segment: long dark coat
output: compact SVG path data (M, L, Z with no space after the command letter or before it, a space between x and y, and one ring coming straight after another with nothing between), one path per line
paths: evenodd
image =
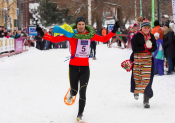
M132 47L133 52L130 57L131 62L135 61L134 60L134 53L140 53L145 50L144 44L145 44L144 36L140 33L138 33L134 35L131 41ZM144 94L149 98L153 97L153 93L152 86L154 74L154 59L152 56L152 65L151 72L150 81L149 83L145 89ZM155 52L157 48L156 40L153 34L150 34L151 38L150 40L152 43L152 48L148 51L152 52ZM129 90L133 93L134 93L135 87L135 82L133 76L133 69L132 67L131 83L131 90Z
M163 43L164 53L166 58L169 57L170 57L174 58L175 54L175 48L173 43L173 39L174 37L173 33L170 28L163 34L165 34L163 38Z

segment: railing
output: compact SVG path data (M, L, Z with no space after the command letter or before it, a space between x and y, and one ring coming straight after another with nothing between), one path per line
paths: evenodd
M118 40L118 44L117 45L119 46L119 41L121 41L127 49L128 47L129 49L129 41L128 39L127 44L119 37L126 37L127 39L127 34L116 34L116 36L115 34L116 38L112 38L111 44L110 42L109 44L109 48L113 47L111 45L115 42L117 41L115 40ZM122 48L120 47L117 48ZM123 47L122 49L124 49Z
M25 51L23 48L24 45L23 38L14 39L12 38L0 38L0 58L5 56L9 56L19 53L26 51L27 51L29 50L25 48Z

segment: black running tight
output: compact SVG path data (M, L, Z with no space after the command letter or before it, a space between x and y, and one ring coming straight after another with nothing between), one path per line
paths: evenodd
M80 87L79 92L80 96L79 101L79 108L78 115L82 115L83 113L86 101L86 91L89 79L90 73L90 71L89 66L77 66L69 65L69 75L71 90L70 89L71 95L75 96L77 94L78 90L78 83L80 80Z

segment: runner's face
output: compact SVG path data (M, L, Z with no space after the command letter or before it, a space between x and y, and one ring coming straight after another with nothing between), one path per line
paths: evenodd
M77 30L79 33L83 33L85 30L85 23L83 22L78 22L77 25Z

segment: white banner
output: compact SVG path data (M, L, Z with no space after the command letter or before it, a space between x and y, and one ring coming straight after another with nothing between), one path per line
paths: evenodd
M14 46L15 42L13 38L0 38L0 52L3 52L15 50L15 44Z
M173 14L174 26L174 32L175 30L175 0L172 0L172 4Z

